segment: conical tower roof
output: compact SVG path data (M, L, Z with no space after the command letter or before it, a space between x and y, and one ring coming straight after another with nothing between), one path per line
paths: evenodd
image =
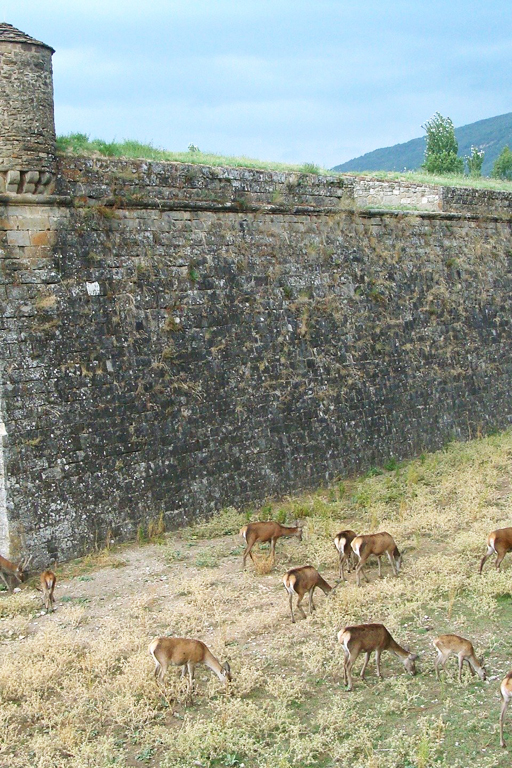
M54 53L54 49L50 46L33 38L9 24L4 22L0 22L0 43L5 42L26 43L34 45L38 45L49 49Z

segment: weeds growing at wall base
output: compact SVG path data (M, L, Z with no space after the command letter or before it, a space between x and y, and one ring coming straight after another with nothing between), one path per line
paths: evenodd
M241 572L242 541L237 531L251 516L231 508L208 521L146 544L109 552L58 569L57 612L40 616L40 596L27 586L19 595L0 595L0 764L16 768L103 768L109 766L192 767L298 768L303 766L373 768L499 768L510 763L509 751L500 750L498 736L498 681L512 666L512 556L507 556L500 574L488 562L481 577L477 572L489 530L511 524L512 433L507 433L463 444L450 444L442 451L403 464L392 460L360 477L311 494L285 499L251 515L305 521L305 538L278 541L276 565L270 573L258 573L251 563ZM293 565L312 563L332 585L339 569L331 537L344 526L361 531L389 530L403 552L403 572L396 580L383 562L384 579L377 580L375 564L369 570L370 584L357 589L352 576L328 597L316 593L317 612L292 626L281 575ZM355 676L351 695L343 687L342 654L334 638L342 625L382 620L399 642L420 653L419 674L411 679L392 655L382 655L383 681L377 680L372 660L365 683ZM165 633L202 638L220 659L230 661L234 680L227 690L206 670L198 668L196 693L191 700L178 673L169 671L164 696L155 685L147 645L152 638ZM450 661L446 678L434 679L432 637L449 630L470 638L484 659L491 679L484 683L465 672L462 686L457 683L456 662ZM507 719L505 736L512 745L512 716ZM267 547L255 553L261 563L268 559ZM116 557L126 567L112 569Z

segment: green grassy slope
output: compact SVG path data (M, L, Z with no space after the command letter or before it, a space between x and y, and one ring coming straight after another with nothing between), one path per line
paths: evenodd
M485 157L482 171L483 175L488 175L491 171L495 160L505 145L512 145L512 112L498 116L478 121L455 129L455 133L459 144L459 156L465 156L470 154L471 146L476 146L485 150ZM334 167L333 170L341 172L360 171L376 171L381 170L394 171L413 170L419 168L423 162L425 147L425 137L420 137L405 143L378 149Z

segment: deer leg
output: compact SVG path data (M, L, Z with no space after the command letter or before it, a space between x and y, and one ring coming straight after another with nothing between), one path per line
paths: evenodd
M359 654L354 654L350 651L346 666L346 670L348 686L348 691L352 691L353 687L351 671L356 659Z
M391 553L388 550L387 554L390 565L392 569L392 571L395 576L398 576L398 572L396 568L396 565Z
M503 560L506 553L504 551L503 553L499 553L497 556L495 564L496 570L499 571L502 560Z
M461 684L462 682L462 670L464 659L463 655L458 655L458 679Z
M0 576L6 587L9 592L12 593L13 589L10 581L7 580L6 575L2 572L4 571L0 571Z
M295 620L293 610L293 593L290 593L289 596L289 603L292 619L292 623L295 623Z
M187 662L187 666L189 681L189 688L191 692L193 690L194 680L194 672L195 666L193 662Z
M341 553L339 553L339 577L343 579L344 580L346 580L344 572L345 555Z
M382 676L380 668L380 664L381 650L376 649L375 653L376 657L376 666L377 676L382 680Z
M301 605L302 601L304 597L304 593L301 597L300 594L297 603L297 608L300 612L301 613L303 618L305 619L306 617L306 615Z
M344 647L344 662L343 666L344 680L344 684L348 686L347 673L347 666L349 658L349 654L347 650Z
M360 675L361 679L365 680L364 679L365 672L370 658L370 653L372 652L366 652L365 654L365 658L363 664Z
M165 676L167 669L168 663L157 662L157 665L155 671L155 676L158 681L163 685Z
M377 557L378 561L378 574L379 578L382 578L381 569L381 556L379 556Z
M508 707L509 701L508 699L503 699L501 707L500 720L500 744L504 749L506 745L503 738L503 726L504 718L506 711Z
M251 553L251 551L254 545L254 541L253 543L247 545L245 550L243 554L243 569L245 569L246 565L246 560L249 555L253 561L252 551Z
M356 569L356 573L357 585L360 586L361 584L360 574L362 572L365 579L368 583L368 578L363 570L362 570L368 558L363 555L360 559L359 563Z
M481 560L479 570L480 575L482 572L483 566L488 558L492 555L494 551L493 547L489 546L488 547L487 552Z
M274 537L271 541L271 556L273 561L275 561L275 554L276 540Z
M472 677L475 676L475 671L472 664L470 659L466 657L465 656L464 661L466 661L469 667L471 674Z
M312 612L316 610L313 600L313 595L315 587L314 586L310 589L309 594L309 608L310 614L311 616Z
M435 666L435 671L437 680L441 679L440 678L439 671L439 665L443 660L443 654L439 651L438 650L438 655L434 662ZM444 663L443 665L443 670L444 668Z

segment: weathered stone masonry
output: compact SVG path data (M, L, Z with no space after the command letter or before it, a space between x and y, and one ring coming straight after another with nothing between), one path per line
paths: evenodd
M508 426L512 412L511 375L512 260L511 225L504 197L497 217L484 192L464 191L463 202L476 213L457 211L461 196L442 196L442 207L454 209L420 213L359 210L355 205L354 179L133 161L61 158L55 170L55 194L7 193L0 197L0 453L0 520L0 552L30 549L42 562L78 554L108 539L133 537L138 525L163 514L172 526L230 504L250 506L268 497L311 487L395 457L400 458L441 446L446 440Z

